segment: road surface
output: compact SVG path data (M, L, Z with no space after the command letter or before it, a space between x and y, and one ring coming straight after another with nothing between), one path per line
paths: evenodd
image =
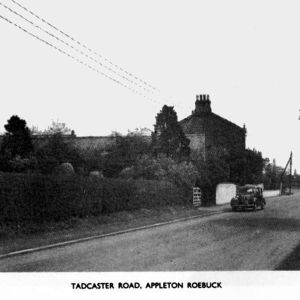
M221 214L187 221L95 240L8 258L0 259L0 271L20 272L25 271L65 271L175 271L230 270L274 270L293 250L300 242L300 193L296 191L294 195L267 199L267 205L264 211L248 212L233 212L229 210Z

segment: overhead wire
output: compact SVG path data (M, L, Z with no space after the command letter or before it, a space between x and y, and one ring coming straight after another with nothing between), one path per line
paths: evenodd
M58 47L38 36L21 26L7 18L0 14L0 18L5 21L14 26L20 30L41 42L56 50L62 54L81 64L99 74L116 83L117 84L126 88L132 92L149 100L153 102L157 103L159 102L154 99L149 97L134 89L114 78L110 76L96 68L95 68L89 64L88 64L72 55L66 51Z
M113 73L123 79L135 85L139 88L143 89L145 91L153 94L153 90L149 90L149 89L121 74L112 69L112 68L108 67L99 61L90 56L79 49L73 46L67 42L59 38L59 37L44 29L40 26L25 17L6 5L0 1L0 5L11 12L24 20L36 28L37 28L53 38L54 38L68 47L72 49L83 56L98 64L102 67Z
M18 2L18 1L13 0L9 0L33 16L49 26L63 35L69 39L76 43L90 52L104 60L111 65L130 76L139 81L150 88L156 91L156 92L160 92L160 90L152 85L148 83L144 80L140 78L128 71L116 64L104 56L93 50L84 43L81 42L57 27L52 24L48 21L38 15Z
M16 5L32 15L60 33L82 47L86 49L90 52L104 60L113 66L124 72L134 78L142 82L147 86L160 93L161 91L134 75L126 71L126 70L115 64L100 54L94 51L68 34L58 28L33 12L15 0L9 0ZM24 16L18 13L12 9L1 3L3 7L4 7L24 20L45 33L77 52L108 70L117 75L121 78L133 84L147 92L153 94L153 92L146 88L139 85L128 78L118 73L113 70L92 57L83 52L77 48L71 45L66 41L61 39L55 35L44 29L40 26L24 17ZM153 102L157 103L162 102L173 102L179 106L183 107L182 104L176 101L170 99L173 97L167 96L168 100L164 100L161 98L166 98L166 96L161 95L162 97L156 95L155 98L158 96L162 100ZM147 98L152 101L155 100L148 96L143 95L144 98ZM138 93L141 95L143 93Z

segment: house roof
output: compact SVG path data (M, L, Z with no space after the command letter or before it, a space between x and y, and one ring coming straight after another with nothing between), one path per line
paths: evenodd
M180 121L180 125L181 125L185 134L189 134L204 133L205 131L206 126L213 126L214 121L221 122L222 122L228 126L234 127L236 129L245 131L244 130L243 128L220 116L214 113L206 113L194 114L193 112L193 114L184 119Z

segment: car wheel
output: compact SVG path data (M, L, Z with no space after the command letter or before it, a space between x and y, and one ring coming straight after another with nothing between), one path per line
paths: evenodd
M262 202L261 206L261 210L265 209L264 208L264 204Z
M256 204L254 204L253 209L253 211L256 211Z

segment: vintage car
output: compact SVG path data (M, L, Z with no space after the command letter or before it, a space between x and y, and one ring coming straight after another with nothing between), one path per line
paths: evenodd
M246 186L237 187L237 193L235 197L231 199L231 206L233 211L240 209L250 209L255 210L259 207L262 210L266 204L266 202L263 196L263 190L260 186L254 185L244 185Z

